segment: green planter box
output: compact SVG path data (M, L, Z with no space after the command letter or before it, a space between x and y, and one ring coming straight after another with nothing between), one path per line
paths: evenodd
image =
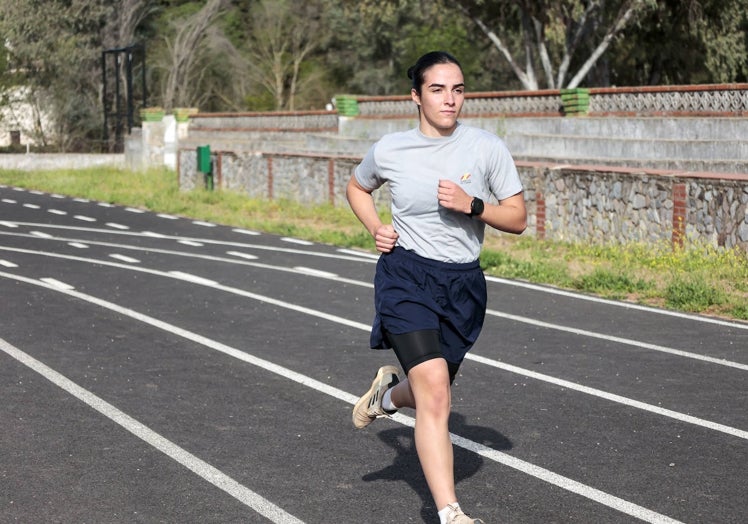
M152 107L148 108L141 109L139 113L142 121L147 122L157 122L162 121L165 115L165 111L161 108Z
M586 114L589 109L589 90L585 88L575 88L571 89L562 89L560 93L565 115L577 115Z
M343 116L357 116L359 113L358 102L356 96L346 95L339 95L335 97L336 108L339 114Z

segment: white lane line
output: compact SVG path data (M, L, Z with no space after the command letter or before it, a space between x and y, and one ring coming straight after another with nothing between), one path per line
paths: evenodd
M125 255L119 254L109 254L108 256L111 258L122 261L123 262L136 264L140 263L140 260Z
M538 327L560 331L586 337L600 339L613 342L670 354L743 370L748 372L748 365L727 360L698 354L634 340L594 332L541 321L530 318L500 312L493 310L488 310L486 314L507 319L517 322L533 325Z
M254 255L240 252L236 251L228 251L227 254L233 256L249 260L254 260L258 259L258 257Z
M83 215L74 215L74 218L78 220L89 222L95 222L98 220L95 218Z
M126 207L125 210L126 211L133 213L140 214L145 213L145 210L131 207Z
M156 215L157 217L169 220L176 220L179 218L178 217L171 215L163 213L160 213Z
M24 202L23 207L31 209L40 209L40 206L36 204L26 203L25 204Z
M30 193L36 195L42 195L45 193L39 190L31 190Z
M88 203L91 201L88 199L78 197L73 199L74 202L83 203Z
M609 305L622 308L643 311L668 316L729 327L748 330L748 323L738 323L725 320L664 309L660 309L644 305L621 301L617 301L576 293L570 291L518 281L509 280L497 277L486 276L486 280L488 281L510 286L526 288L548 294L553 294L568 297L577 300L581 300Z
M41 278L40 281L43 282L56 289L66 291L70 291L75 289L74 286L68 284L60 281L53 278L48 277L46 278Z
M108 223L107 221L106 226L116 229L123 230L129 230L130 228L129 226L121 224L109 222Z
M64 199L67 198L63 195L57 194L52 194L50 195L52 198L59 199Z
M610 401L637 408L671 418L742 438L748 439L748 432L740 429L731 427L631 399L539 373L529 370L490 359L469 352L466 357L486 364L541 381L559 385ZM105 265L138 271L159 276L168 276L208 286L218 290L270 304L365 331L370 331L371 325L350 320L316 310L235 288L218 284L212 280L176 271L168 273L146 268L122 265L105 261L65 255L41 253L17 248L5 248L0 245L0 249L18 252L24 252Z
M196 247L201 247L205 245L203 243L187 240L179 240L178 243L189 246Z
M314 243L309 241L288 237L283 237L279 240L286 242L295 244L300 245L310 246L314 244Z
M39 231L32 231L31 230L30 235L35 237L48 239L53 238L55 238L53 236L47 233Z
M1 225L8 228L18 228L19 226L15 223L8 221L0 221L0 225Z
M578 335L591 337L645 349L650 349L707 362L743 370L748 369L748 365L723 359L696 354L637 341L630 339L626 339L553 324L546 323L532 319L504 313L489 309L486 314L506 318L514 321L532 324L543 327L565 331ZM191 254L175 251L135 247L127 245L102 242L90 242L90 244L132 250L141 250L178 256L185 256L228 263L249 265L255 267L277 271L296 272L294 269L259 263L246 262L200 254ZM0 246L0 250L23 252L45 256L69 258L65 255L33 250L26 250ZM335 278L338 282L365 287L373 288L373 283L341 278ZM73 257L69 259L91 263L91 259ZM27 235L7 232L0 235L21 236ZM729 323L727 326L741 328L743 324ZM228 252L233 256L243 257L239 252ZM57 240L68 241L72 239L55 238ZM702 317L694 317L694 321L699 321ZM18 227L13 223L10 227ZM308 253L293 251L299 253L306 254Z
M17 201L12 199L4 198L2 200L3 203L13 204L17 204Z
M262 359L198 334L119 305L74 290L58 290L66 294L97 305L215 350L227 355L274 373L302 385L354 405L359 397L269 361ZM480 450L482 456L495 461L609 507L651 523L677 523L678 521L650 510L527 462L452 433L454 444L472 451ZM393 416L393 420L412 427L416 424L414 418L398 413ZM0 276L4 276L37 285L43 285L38 281L0 272Z
M260 233L255 231L237 228L231 230L233 231L233 232L246 235L255 236L262 234Z
M216 224L208 222L202 221L194 221L191 223L198 226L207 227L216 227Z
M59 215L67 215L67 212L62 210L54 209L48 209L48 212L52 214Z
M743 439L748 441L748 431L743 430L692 416L608 392L536 372L474 354L468 353L465 358L486 365L531 378L563 387L572 390L638 409L723 433Z
M365 258L341 255L338 253L330 253L256 244L250 244L239 242L229 242L221 240L216 240L208 238L198 238L166 235L149 231L136 232L128 231L114 231L105 229L76 226L25 222L18 221L12 222L15 226L24 226L53 229L63 229L67 231L80 231L98 233L109 235L117 235L141 237L146 236L156 238L161 238L175 240L189 240L198 241L208 245L215 245L237 247L247 249L251 249L281 253L289 253L324 258L331 258L337 260L350 260L359 262L374 263L377 260L369 260Z
M168 274L178 279L210 287L218 287L218 282L192 274L179 271L169 271Z
M8 268L16 268L19 266L18 265L12 262L2 259L0 259L0 266L2 266Z
M221 471L161 435L106 401L77 384L63 375L0 338L0 349L10 356L26 366L121 427L210 483L277 524L303 524L303 522L276 505L239 483Z
M107 202L98 202L97 205L101 207L107 208L111 208L115 205Z
M296 266L292 268L301 273L313 276L321 277L330 279L334 279L338 277L338 275L334 273L301 266Z
M369 259L376 260L380 258L379 254L364 252L351 249L339 249L336 251L343 254L354 255L358 257Z
M68 245L75 248L82 249L87 249L89 246L83 243L77 242L69 242Z

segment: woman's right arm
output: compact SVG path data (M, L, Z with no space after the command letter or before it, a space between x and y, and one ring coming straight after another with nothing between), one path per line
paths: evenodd
M347 184L346 195L351 208L354 213L374 239L377 251L384 253L390 252L394 247L397 240L398 236L391 224L383 224L378 214L370 191L362 187L353 175Z

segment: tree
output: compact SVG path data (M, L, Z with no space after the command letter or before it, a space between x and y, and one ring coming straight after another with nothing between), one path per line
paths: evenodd
M220 36L214 32L209 32L225 4L225 0L208 0L202 8L191 16L173 22L175 30L173 38L165 40L169 61L165 66L165 78L162 95L162 103L165 109L169 110L175 107L182 107L190 105L195 96L189 87L196 84L194 75L200 76L200 69L196 66L199 62L201 47L209 40L208 34L215 38Z
M517 0L510 2L479 0L457 0L456 7L480 29L504 57L525 89L537 90L540 86L537 64L541 66L546 88L576 87L581 84L592 67L608 49L615 38L634 21L654 5L655 0ZM514 42L510 27L518 28L520 42ZM582 58L572 78L567 81L571 67ZM585 51L589 53L584 57L578 56Z
M296 100L300 91L321 78L319 69L312 70L305 67L313 53L323 45L328 34L323 30L322 3L317 1L279 0L260 0L251 10L251 15L246 39L245 50L252 76L274 99L274 110L295 110L297 105Z
M612 80L619 85L649 85L734 82L748 80L748 0L660 0L656 9L647 13L633 29L629 39L617 43L613 54L615 67L612 73Z
M0 0L0 31L6 42L9 63L24 96L20 102L31 104L33 117L30 129L23 130L42 145L56 143L63 149L80 148L94 137L101 136L101 109L99 100L101 36L110 6L103 0L51 0L44 2L29 0Z

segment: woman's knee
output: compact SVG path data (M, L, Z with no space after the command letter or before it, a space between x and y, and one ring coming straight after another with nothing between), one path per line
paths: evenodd
M445 359L434 359L423 362L412 368L408 374L408 380L416 402L417 409L422 412L429 411L437 415L449 412L451 395L450 394L450 377Z

